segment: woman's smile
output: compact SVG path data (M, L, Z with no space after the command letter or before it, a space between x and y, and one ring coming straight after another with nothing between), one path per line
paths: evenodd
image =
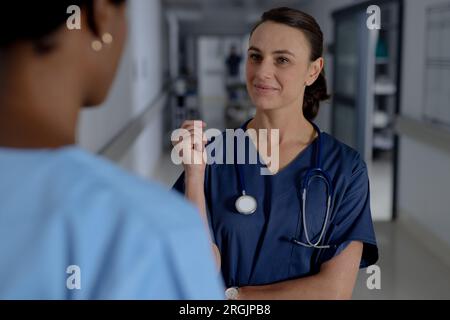
M270 95L278 93L280 90L277 88L269 85L261 84L254 84L254 88L256 93L259 95Z

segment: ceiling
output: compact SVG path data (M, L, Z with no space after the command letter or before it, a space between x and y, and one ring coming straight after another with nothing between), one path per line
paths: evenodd
M195 9L216 8L220 9L227 8L239 9L254 8L266 8L278 6L295 6L295 7L314 0L162 0L164 6L168 8L185 9Z
M181 34L210 34L217 35L244 34L248 32L249 26L254 24L259 18L263 12L270 8L282 6L289 6L297 8L313 0L162 0L163 6L166 13L171 14L179 21Z

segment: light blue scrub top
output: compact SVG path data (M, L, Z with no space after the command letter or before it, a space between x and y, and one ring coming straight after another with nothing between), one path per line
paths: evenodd
M326 133L322 133L321 158L323 169L329 174L334 192L332 197L331 218L326 230L324 244L331 245L329 249L308 248L294 243L289 239L296 238L306 242L301 215L301 181L307 170L313 166L317 143L317 139L306 148L290 163L275 175L262 176L260 172L265 166L256 151L254 145L247 137L246 143L246 164L238 164L245 180L247 194L255 197L257 204L257 211L251 215L243 215L238 213L235 207L235 200L241 195L236 165L215 163L207 165L204 185L206 201L212 232L222 256L222 272L226 286L261 285L313 275L319 271L321 265L341 252L352 241L361 241L364 245L360 268L376 263L378 256L378 250L370 210L369 182L366 165L356 151ZM326 211L326 186L316 178L308 190L308 199L306 207L306 221L310 240L314 243L319 238ZM207 146L208 154L226 160L227 137L225 133ZM182 175L174 185L174 189L184 193L184 176ZM257 164L249 164L250 150L258 155ZM247 121L241 129L246 129Z
M128 174L109 162L87 153L76 147L70 147L57 150L26 151L0 148L0 299L224 299L223 284L213 260L204 225L197 212L179 196L171 193L156 185ZM69 265L79 266L81 289L68 290L66 281L73 273L65 273Z

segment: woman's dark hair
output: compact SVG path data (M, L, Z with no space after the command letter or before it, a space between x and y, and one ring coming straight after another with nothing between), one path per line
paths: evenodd
M72 5L78 5L82 10L86 10L88 23L91 30L96 34L97 30L93 16L93 5L95 0L7 0L2 2L0 14L0 49L5 48L19 41L30 41L37 45L45 38L62 26L70 16L67 12L67 8ZM119 5L127 0L110 0L110 2Z
M319 25L313 17L301 11L295 9L284 7L280 7L268 11L263 14L260 21L256 24L251 33L252 34L262 23L270 21L286 25L301 30L306 37L309 43L311 51L310 61L314 61L323 56L323 34ZM320 101L326 100L330 98L327 92L327 85L324 70L322 72L314 83L306 88L304 97L303 108L303 112L306 119L312 120L317 116L319 109Z

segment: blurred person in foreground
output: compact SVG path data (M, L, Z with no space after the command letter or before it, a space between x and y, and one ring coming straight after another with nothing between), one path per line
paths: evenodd
M194 208L177 195L172 194L153 184L126 173L112 163L84 151L76 146L76 131L79 114L83 106L99 105L104 101L113 81L126 38L126 4L124 0L18 1L3 2L0 20L0 254L0 299L223 299L223 288L212 258L205 227ZM70 30L66 26L67 8L76 4L81 10L81 29Z

